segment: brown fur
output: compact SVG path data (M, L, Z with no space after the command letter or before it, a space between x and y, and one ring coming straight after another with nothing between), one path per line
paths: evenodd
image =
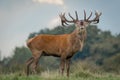
M39 60L40 56L44 55L49 56L54 56L59 57L61 58L61 62L62 74L64 69L64 65L65 63L63 62L70 63L68 62L70 59L77 51L82 50L83 44L85 39L85 35L86 31L81 32L79 33L76 28L72 33L68 34L58 35L52 35L42 34L30 39L27 41L27 45L30 49L32 51L32 55L34 56L32 56L34 59L32 59L32 61L30 61L31 59L26 62L30 63L26 65L31 65L32 63L36 66L32 68L34 69L32 70L36 71L34 70L37 65L38 61L37 60ZM27 69L27 75L29 74L29 70L28 72L29 68L28 70L29 66ZM69 70L67 70L67 74L69 77ZM34 58L35 59L37 59L35 62ZM63 68L62 66L63 64ZM69 66L68 67L69 69Z

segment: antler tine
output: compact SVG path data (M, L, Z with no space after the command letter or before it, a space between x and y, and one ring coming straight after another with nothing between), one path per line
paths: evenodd
M99 17L100 17L102 13L97 13L99 12L95 11L95 18L92 20L88 20L91 18L92 14L92 11L90 15L86 20L86 13L84 9L84 16L85 14L84 19L85 21L90 23L93 22L96 24L97 23L99 23Z
M72 19L74 23L75 20L70 14L69 12L68 14Z
M65 26L64 23L67 25L68 25L66 22L62 22L62 26Z
M84 19L86 22L86 13L84 9Z
M102 13L100 11L99 15L97 11L95 11L95 13L96 17L92 20L95 21L97 22L95 23L99 23L99 17L100 17Z
M64 27L65 25L64 24L68 25L67 22L72 23L74 23L74 20L72 21L67 20L65 17L65 13L61 14L63 13L59 14L59 15L61 19L61 23ZM71 18L75 19L71 16L70 14Z
M92 12L91 12L89 17L86 19L89 20L91 18L92 14Z
M99 15L97 11L95 11L96 19L100 17L102 13L100 11Z
M64 27L65 26L64 23L66 22L65 13L61 14L63 13L59 14L59 15L61 19L61 23Z
M75 12L76 16L76 20L78 20L78 15L76 10Z

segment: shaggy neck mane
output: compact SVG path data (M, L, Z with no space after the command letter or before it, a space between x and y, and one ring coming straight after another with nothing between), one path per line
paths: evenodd
M82 31L79 33L79 31L76 29L71 33L72 39L80 40L80 41L85 41L86 38L86 35L87 33L86 33L86 30ZM80 38L78 39L78 38ZM77 38L77 39L76 38Z
M79 32L76 28L70 35L70 41L74 51L72 52L75 52L79 50L82 51L85 39L86 39L86 30L82 31L83 32L77 33Z

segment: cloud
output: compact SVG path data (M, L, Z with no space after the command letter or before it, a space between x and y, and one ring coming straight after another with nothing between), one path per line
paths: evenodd
M52 29L53 28L61 24L61 22L59 16L56 17L51 20L50 21L48 24L48 28Z
M33 2L44 3L51 4L60 5L64 5L64 1L62 0L33 0Z

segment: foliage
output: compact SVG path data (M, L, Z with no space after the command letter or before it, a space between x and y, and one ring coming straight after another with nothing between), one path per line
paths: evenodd
M120 53L117 54L109 58L104 60L104 64L103 67L106 71L110 72L111 71L117 74L120 73Z

